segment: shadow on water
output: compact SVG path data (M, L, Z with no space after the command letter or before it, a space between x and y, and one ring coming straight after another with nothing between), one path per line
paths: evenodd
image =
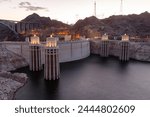
M101 59L100 59L102 64L107 64L108 62L108 57L101 57Z
M44 93L44 99L48 99L47 100L49 99L54 100L59 99L59 80L49 81L45 80L43 81L44 83L44 89L43 87Z
M124 71L128 68L129 62L130 61L120 61L119 64L119 69L120 71Z
M109 64L108 65L108 67L112 68L115 70L117 70L120 75L122 73L123 74L127 72L128 70L129 65L130 61L120 61L118 57L111 56L109 57L105 60L103 60L105 61L101 63L107 65L105 63ZM113 68L113 67L114 67L115 68Z
M48 92L52 92L58 89L60 88L58 87L59 85L59 80L55 80L51 81L44 80L45 88Z
M16 72L21 73L26 73L29 78L26 85L19 90L16 94L16 98L14 99L26 99L37 100L41 100L45 99L46 100L50 99L52 100L59 99L59 94L58 96L59 88L59 80L52 81L48 81L44 79L44 73L43 69L42 71L35 72L34 70L34 72L29 70L29 67L25 67L14 71L11 72L14 73Z
M115 57L109 56L111 57L100 57L96 55L91 55L94 57L92 58L99 57L99 64L101 65L105 65L103 66L108 65L108 67L110 63L111 64L113 60L114 63L118 62L118 59Z

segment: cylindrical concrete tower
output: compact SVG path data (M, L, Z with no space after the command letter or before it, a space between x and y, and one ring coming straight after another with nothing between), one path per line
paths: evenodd
M100 55L103 57L108 57L109 55L109 41L107 33L106 35L105 33L102 37L100 45Z
M125 34L125 35L122 36L122 39L119 45L120 45L120 54L119 59L122 61L128 61L129 59L129 51L130 45L129 40L129 36Z
M57 43L57 41L58 39L51 36L52 37L48 37L46 41L45 52L45 59L44 72L44 76L46 80L54 80L59 79L60 73L59 58L59 49Z
M30 60L29 58L30 62L30 70L33 71L38 71L42 69L41 56L41 46L39 41L39 37L35 35L32 37L31 36L31 41L29 45L29 49L30 53L29 51L30 55Z

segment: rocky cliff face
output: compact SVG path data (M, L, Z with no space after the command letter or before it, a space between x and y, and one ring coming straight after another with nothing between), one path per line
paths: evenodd
M150 43L144 43L146 42L141 43L143 42L137 42L139 43L132 42L130 48L130 57L137 60L144 61L149 61L150 63Z
M28 77L27 78L26 74L22 73L16 73L12 74L9 72L0 72L0 100L9 100L14 99L14 95L17 90L23 86L26 82Z
M150 62L150 43L146 42L130 42L130 58L141 61L146 61ZM110 46L109 51L110 55L118 57L120 52L119 41L110 41ZM90 40L91 53L94 54L100 54L100 40L92 40L91 42Z
M28 65L28 64L23 57L20 56L16 54L11 51L6 49L4 45L0 44L0 71L8 71L15 70L15 69L23 67Z
M16 73L12 74L9 72L5 72L8 71L15 70L15 69L23 67L28 65L28 64L25 60L25 59L18 55L6 49L4 45L0 44L0 100L6 100L13 99L14 97L15 92L26 83L27 79L27 78L26 74L20 73Z
M0 23L0 41L18 41L19 40L18 35L17 35L11 30L6 26Z

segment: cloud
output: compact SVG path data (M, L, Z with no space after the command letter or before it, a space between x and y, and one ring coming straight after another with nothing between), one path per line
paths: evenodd
M0 0L0 4L2 2L10 2L12 0Z
M23 8L27 11L34 11L43 10L48 11L48 9L44 7L37 6L33 6L30 2L22 2L20 3L19 4L19 8Z
M18 4L21 6L27 6L25 5L29 6L32 4L28 2L22 2Z

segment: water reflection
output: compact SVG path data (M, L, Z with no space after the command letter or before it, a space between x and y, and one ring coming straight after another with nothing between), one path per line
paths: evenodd
M98 55L91 55L91 56L85 59L73 62L63 63L62 62L60 66L61 68L61 75L59 80L55 81L48 81L44 80L44 75L43 71L39 72L34 72L34 73L29 71L28 67L16 70L15 72L24 72L28 74L29 78L28 83L22 88L17 92L16 99L72 99L150 99L150 77L149 79L150 73L150 63L136 62L132 60L128 62L120 62L117 58L113 57L107 58L102 58Z
M123 73L124 72L126 72L128 68L129 62L125 61L120 61L119 64L118 70Z
M44 80L44 87L43 90L44 90L44 95L47 95L46 97L46 99L59 99L59 80L55 80L55 81L46 81L46 80ZM48 94L48 95L47 95Z

